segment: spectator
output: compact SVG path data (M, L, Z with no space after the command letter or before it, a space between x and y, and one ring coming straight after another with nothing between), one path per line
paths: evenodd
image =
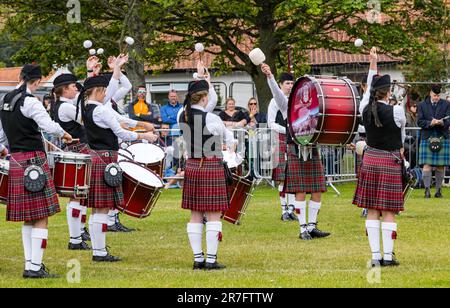
M152 123L158 125L162 122L160 110L158 104L146 103L146 97L147 93L145 85L138 87L137 98L134 102L129 105L129 117L134 120Z
M406 131L406 138L404 148L405 146L405 153L406 159L410 162L411 168L415 168L417 164L417 150L416 143L418 136L418 131L411 129ZM406 116L407 121L406 126L408 128L418 128L417 119L418 104L413 101L408 109L407 107Z
M426 191L425 198L431 198L431 194L430 190L432 178L432 168L436 167L436 198L442 198L441 188L444 178L445 170L445 166L450 165L450 143L449 138L450 116L450 105L444 100L439 98L442 89L440 85L434 85L431 89L430 94L423 103L420 104L418 114L418 125L422 128L421 135L421 141L419 151L420 155L419 164L423 166L423 177ZM440 143L440 148L436 145Z
M257 99L255 98L251 98L248 103L249 116L247 120L249 126L253 129L259 128L259 125L263 123L267 123L267 115L259 112L259 105Z
M446 98L447 102L449 102L450 104L450 96L447 96Z
M177 129L179 128L178 123L177 116L179 112L182 108L182 104L179 103L178 98L177 92L175 90L171 90L169 94L168 99L168 103L164 106L161 109L161 113L162 121L170 125L170 129ZM180 136L180 132L173 132L173 131L169 133L172 136Z
M246 116L243 112L236 109L236 103L235 99L231 98L228 98L226 102L226 106L225 110L221 112L219 116L227 127L230 128L242 128L246 126L248 122Z

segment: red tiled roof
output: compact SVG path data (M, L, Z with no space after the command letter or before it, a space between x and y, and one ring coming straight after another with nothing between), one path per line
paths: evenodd
M19 77L22 67L13 67L11 68L0 68L0 86L8 87L12 87L17 85L19 81ZM45 82L51 78L53 74L53 73L48 76L44 77L41 82Z

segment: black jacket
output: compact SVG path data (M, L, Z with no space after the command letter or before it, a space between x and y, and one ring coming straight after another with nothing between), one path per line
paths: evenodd
M421 135L422 140L432 137L434 132L438 132L438 137L443 136L447 139L449 139L450 116L450 103L442 99L438 103L435 115L434 113L430 97L427 97L425 101L419 105L417 122L418 120L418 127L422 128ZM431 122L433 118L439 120L444 119L442 118L449 117L448 119L444 121L445 126L435 126L431 127Z

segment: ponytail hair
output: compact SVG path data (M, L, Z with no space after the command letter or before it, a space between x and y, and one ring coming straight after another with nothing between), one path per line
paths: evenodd
M210 93L207 91L200 91L198 92L192 93L188 93L186 96L184 103L185 113L185 120L187 124L189 124L193 123L192 106L192 105L196 105L205 97Z
M378 111L378 101L384 99L387 95L389 93L390 89L389 87L383 87L385 88L375 89L371 89L369 104L371 107L371 111L369 114L369 122L375 121L375 126L379 128L383 127L383 126L379 118Z

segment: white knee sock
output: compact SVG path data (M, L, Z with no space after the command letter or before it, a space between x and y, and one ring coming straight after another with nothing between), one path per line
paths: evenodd
M384 260L388 261L392 261L393 257L394 247L394 241L397 237L397 224L395 223L387 223L383 222L382 225L383 240Z
M110 227L114 226L116 223L116 214L114 210L109 210L108 215L108 220L107 225Z
M34 228L30 225L23 225L22 230L22 236L24 252L25 264L25 270L30 270L31 266L32 256L32 230Z
M381 253L381 249L380 234L381 236L380 227L380 221L378 220L367 220L366 223L366 229L372 254L372 260L376 260L380 261L382 258Z
M219 238L222 232L222 222L208 222L206 225L206 231L207 253L207 263L215 263L217 260L217 255L219 242Z
M204 262L204 256L202 248L203 234L203 224L201 223L189 223L187 226L187 231L191 247L193 251L194 257L196 262Z
M295 201L294 204L298 218L301 229L301 233L307 231L306 212L306 201Z
M70 243L75 244L79 244L82 242L81 237L81 225L82 207L81 207L79 202L74 201L70 201L67 207L67 218L69 229L70 239Z
M308 225L308 231L311 231L316 227L317 223L318 214L319 214L321 207L321 203L315 202L311 200L309 202Z
M90 217L92 217L92 227L90 228L92 237L91 240L93 251L94 256L107 256L106 243L106 235L108 223L108 214L94 214Z
M295 202L295 198L296 198L294 194L286 194L287 204L287 210L289 214L293 213L295 210L295 205L294 207Z
M30 270L33 271L38 271L41 269L43 261L44 252L47 247L48 234L48 230L47 229L43 229L33 228L31 238L32 236L32 250L31 265Z

